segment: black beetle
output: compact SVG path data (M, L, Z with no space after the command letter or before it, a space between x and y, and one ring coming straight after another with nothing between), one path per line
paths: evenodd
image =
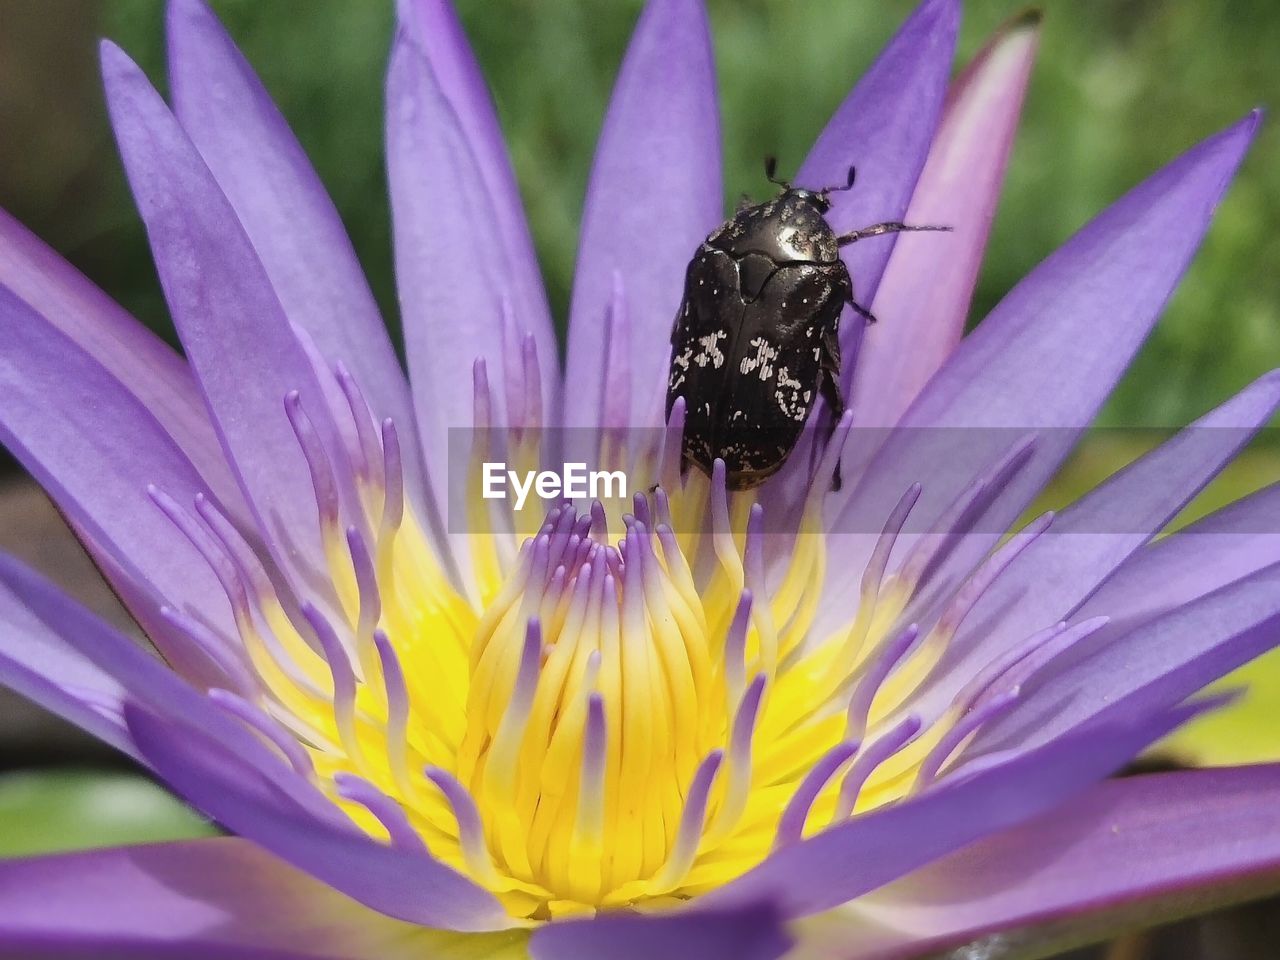
M668 419L677 396L686 398L686 414L682 444L683 461L709 473L716 458L725 460L728 487L738 490L756 487L779 470L794 448L820 392L836 420L845 408L840 391L839 317L845 303L870 322L875 318L855 301L852 281L838 248L869 237L911 230L949 230L887 221L838 236L826 219L832 192L852 188L856 173L851 166L845 186L810 191L776 178L773 158L766 160L766 177L783 189L776 197L758 205L744 205L700 245L687 269L682 303L674 323L666 405Z

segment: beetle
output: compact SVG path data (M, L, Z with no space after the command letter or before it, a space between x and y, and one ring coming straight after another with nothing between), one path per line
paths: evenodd
M777 178L775 160L767 158L766 177L781 189L772 199L753 205L746 202L700 244L687 268L682 300L673 326L666 401L668 420L677 397L685 397L686 409L682 445L683 469L694 465L709 475L717 457L725 461L728 488L738 490L759 486L782 467L793 450L819 395L825 399L835 424L845 409L840 389L839 317L846 303L869 323L876 319L854 300L853 282L839 254L840 247L871 237L906 231L950 229L886 221L838 236L827 220L831 193L852 189L857 171L851 166L845 185L809 191Z

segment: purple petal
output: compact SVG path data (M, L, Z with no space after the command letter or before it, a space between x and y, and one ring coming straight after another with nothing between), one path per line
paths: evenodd
M950 234L899 235L871 307L882 323L866 329L853 376L851 405L857 427L891 427L960 341L997 204L1039 38L1039 17L1024 16L996 36L951 86L939 127L904 218L907 223L951 226Z
M508 152L489 91L450 0L399 0L400 21L409 39L418 45L429 63L437 84L451 107L464 134L492 205L491 210L501 240L512 311L521 330L532 333L536 344L543 391L543 409L555 409L558 402L559 368L559 347L546 298L539 267Z
M133 585L131 608L145 620L164 602L195 614L224 637L235 636L228 605L207 564L148 497L149 483L188 503L206 488L194 468L152 414L101 365L14 295L0 287L0 322L5 330L6 348L0 352L0 439L45 488L59 508L121 575L115 581ZM167 649L180 669L191 665L180 651Z
M743 905L764 900L777 904L784 916L795 917L829 909L875 889L984 836L999 832L1048 811L1091 783L1108 774L1195 713L1198 708L1183 708L1128 725L1115 724L1076 734L961 779L949 777L925 793L870 812L771 855L762 865L699 900L706 908Z
M1019 942L1047 952L1058 938L1082 931L1096 941L1134 926L1145 926L1257 896L1280 887L1280 765L1142 776L1105 782L1052 814L976 843L826 917L815 919L815 937L802 939L801 956L829 956L822 944L840 945L839 955L850 960L915 956L958 946L993 932L1019 930ZM1043 944L1036 939L1038 926L1046 927Z
M425 854L382 845L373 839L310 820L264 800L258 791L247 790L226 774L238 761L220 744L192 728L168 724L143 711L127 707L126 718L140 753L164 780L187 801L235 833L257 843L289 863L381 913L413 923L459 931L499 930L510 926L510 919L491 895Z
M181 357L11 216L0 209L0 285L8 288L95 359L153 414L224 503L240 511L243 506L190 370Z
M937 684L912 703L911 711L934 715L927 703L939 709L982 664L989 663L1034 632L1066 618L1135 551L1162 529L1248 442L1280 406L1280 372L1267 375L1058 514L1051 528L1017 558L973 609L952 644L952 651ZM1098 605L1097 615L1109 616L1106 605Z
M1184 530L1150 544L1131 556L1082 607L1077 617L1083 619L1103 612L1112 620L1105 629L1108 634L1116 637L1143 623L1280 561L1280 484L1274 484L1205 517Z
M589 920L558 922L540 928L531 938L530 951L533 960L650 960L661 957L665 960L772 960L785 954L792 942L775 911L767 904L762 903L725 910L706 910L696 914L652 915L608 914Z
M253 70L202 0L171 0L168 17L169 69L174 111L236 213L288 318L309 334L330 367L342 362L355 377L377 423L390 416L399 425L412 492L421 490L421 466L408 387L383 322L337 210L290 129Z
M607 318L617 276L625 301L631 386L630 425L660 426L672 326L680 301L686 266L700 241L723 219L719 121L709 28L701 0L649 0L635 29L614 88L594 160L585 203L569 323L564 426L598 427L610 371L605 370Z
M1028 461L979 520L980 532L964 538L938 572L940 580L960 576L990 550L1061 463L1146 336L1194 252L1259 123L1258 115L1252 115L1204 142L1117 201L1026 277L960 345L913 403L835 516L834 529L859 532L876 529L911 483L923 483L923 493L911 519L915 531L930 529L964 488L1002 458L1017 438L1039 431ZM848 579L862 570L869 538L849 536L836 545L831 568ZM919 534L910 532L899 540L899 551L907 550ZM847 583L838 580L828 588L844 594Z
M1022 685L1022 696L1017 708L979 733L963 754L967 760L994 751L1031 749L1086 723L1117 722L1144 715L1184 699L1280 642L1280 563L1261 570L1120 634L1103 628L1073 646Z
M1098 401L1097 392L1113 384L1133 349L1140 343L1189 261L1257 128L1259 116L1252 115L1196 147L1112 205L1042 264L1002 302L963 345L945 371L912 408L907 421L915 425L984 424L1026 427L1027 408L1018 401L1033 399L1036 425L1076 427L1090 419ZM1109 358L1106 347L1124 348L1123 357ZM1084 369L1085 362L1110 361L1099 369ZM1075 386L1064 397L1052 390Z
M127 754L136 755L123 718L124 688L118 681L95 665L32 611L9 583L0 583L0 683Z
M479 357L496 371L503 370L503 297L509 295L501 275L501 262L491 254L500 244L489 201L456 113L440 89L423 54L401 31L393 48L387 83L387 158L392 202L397 281L416 416L428 477L439 514L447 511L449 432L473 426L472 370ZM505 391L498 391L498 424L505 423ZM465 263L466 269L441 269L440 264Z
M3 680L38 696L39 701L135 756L141 753L119 717L132 704L141 704L161 716L193 726L234 752L236 760L226 768L239 788L263 791L265 783L274 785L272 796L282 795L290 809L300 809L316 819L335 824L343 822L336 809L308 783L295 783L283 761L245 728L235 722L160 661L17 561L0 553L0 595L5 596L5 616L16 630L0 639L0 655L18 669Z
M284 411L284 397L296 389L310 405L311 416L336 467L346 464L338 432L323 403L323 392L309 357L291 329L265 271L236 216L197 151L142 72L117 46L103 43L102 66L113 127L173 317L226 450L273 553L285 571L323 557L316 520L316 502L306 463Z
M419 927L376 913L239 838L214 839L120 848L0 863L0 957L148 958L182 960L344 958L348 960L446 960L476 956L472 951L486 948L500 958L505 945L522 939L524 934L458 935Z

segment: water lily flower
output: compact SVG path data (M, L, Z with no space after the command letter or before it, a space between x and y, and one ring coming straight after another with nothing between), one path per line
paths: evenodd
M120 48L104 43L101 62L115 134L186 356L182 360L11 219L0 221L0 437L55 500L160 654L155 658L9 558L0 560L0 680L131 755L231 836L0 863L0 956L714 958L918 956L986 937L989 950L1030 951L1274 888L1280 875L1280 766L1105 779L1177 725L1216 704L1196 692L1280 637L1280 538L1264 533L1280 492L1271 487L1172 537L1152 538L1277 409L1280 377L1265 376L1056 516L1017 527L1145 338L1200 241L1259 121L1252 115L1202 143L1114 203L1021 282L968 337L962 330L1037 42L1035 18L1016 19L952 82L958 0L925 0L837 111L795 177L813 188L860 176L830 212L837 230L895 218L954 226L954 232L872 240L845 250L858 295L881 320L869 331L849 312L841 325L849 412L759 491L728 492L724 473L680 470L681 404L662 422L670 327L693 248L723 218L717 109L707 22L699 0L649 0L621 68L589 181L564 371L509 162L483 81L447 0L402 0L387 84L388 168L410 390L332 202L250 67L200 0L170 0L170 107ZM616 461L644 482L624 518L600 503L558 503L535 517L481 499L472 467L495 450L535 465L556 451L551 428L592 463Z

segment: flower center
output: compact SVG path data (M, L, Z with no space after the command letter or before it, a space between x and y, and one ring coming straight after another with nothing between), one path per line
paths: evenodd
M1044 524L995 553L942 607L926 631L901 621L948 536L919 536L892 569L889 558L920 491L908 489L869 554L855 612L835 627L815 625L828 563L821 513L841 436L818 465L790 535L767 532L754 492L728 493L721 463L712 477L678 473L679 405L670 437L638 457L662 483L632 500L630 513L611 523L602 503L557 505L538 522L504 506L496 519L473 485L466 503L475 527L456 544L471 566L465 577L446 572L406 497L394 424L375 425L353 381L339 369L335 379L348 400L358 507L342 502L300 397L285 402L312 473L331 589L306 598L284 588L225 517L203 498L190 511L155 490L156 501L207 557L231 601L245 657L223 663L237 689L210 692L217 702L269 740L362 828L387 843L424 850L494 892L514 916L538 920L620 906L647 908L684 900L736 878L783 845L929 785L978 726L1010 707L1027 657L1063 631L1061 625L1036 636L967 687L934 717L907 713L911 696L930 677L961 621L993 579ZM538 462L534 431L504 431L515 458ZM206 629L174 612L170 622L212 651ZM477 427L489 423L483 367L477 375ZM953 510L960 517L1001 474L999 469Z

